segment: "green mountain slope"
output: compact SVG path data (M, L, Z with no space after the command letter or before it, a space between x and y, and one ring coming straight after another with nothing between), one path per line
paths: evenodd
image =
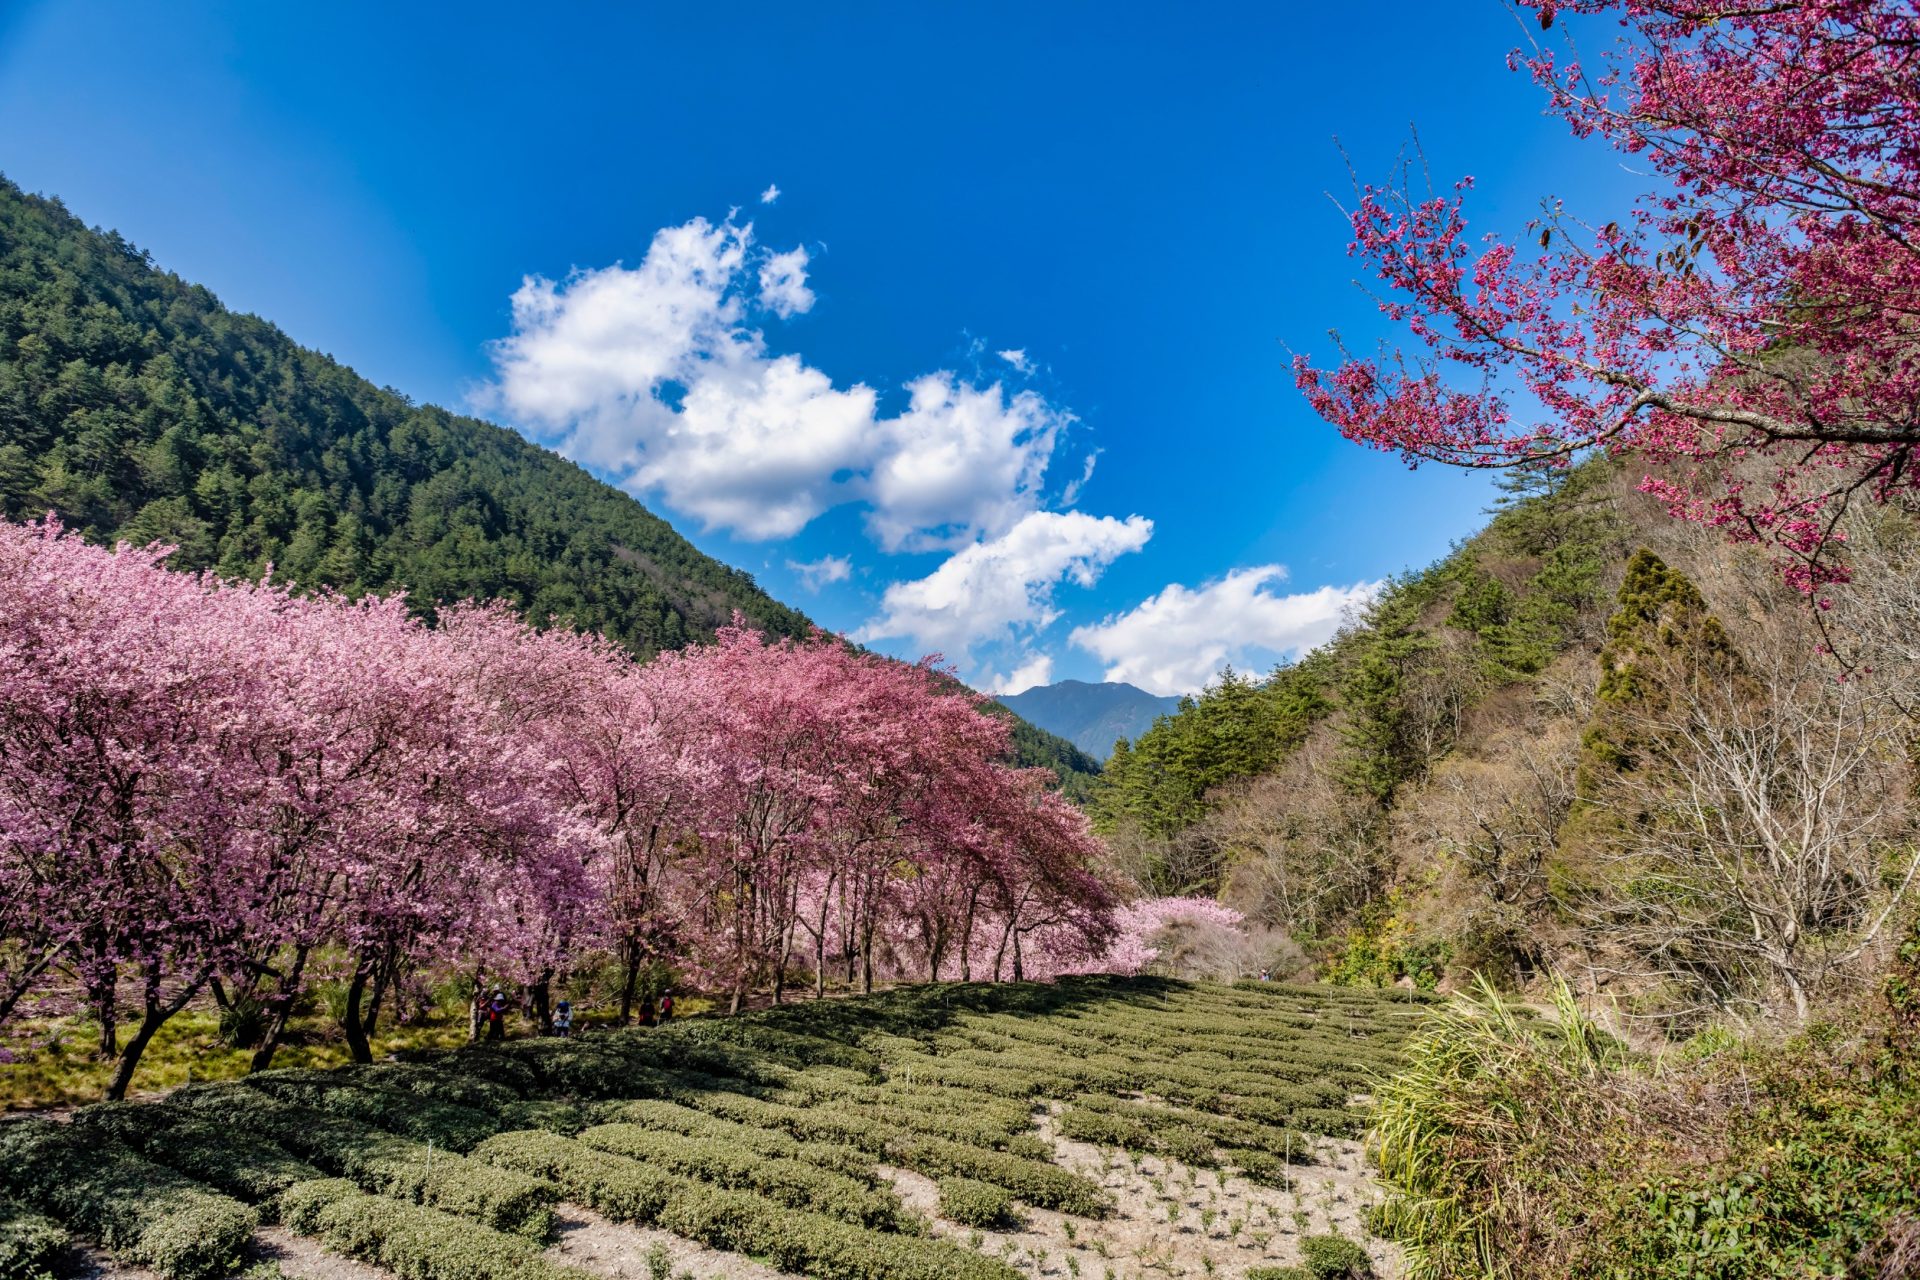
M408 399L303 346L263 319L227 311L209 291L162 270L117 234L91 230L54 200L29 195L0 177L0 514L22 520L53 512L92 539L175 543L177 566L245 577L263 574L352 593L405 587L421 608L468 597L506 599L536 621L558 616L599 631L643 656L705 638L738 611L771 634L802 635L810 621L760 590L751 576L706 556L633 498L508 429ZM1020 761L1057 767L1070 792L1082 793L1096 767L1064 742L1021 724Z

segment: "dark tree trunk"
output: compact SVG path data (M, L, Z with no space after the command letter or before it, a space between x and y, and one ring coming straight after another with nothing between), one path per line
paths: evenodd
M311 950L303 945L296 949L294 958L285 975L280 981L272 1005L267 1028L250 1062L249 1070L254 1072L267 1070L283 1038L301 990L305 965ZM217 978L213 982L216 998L220 998L219 984Z
M550 1030L551 970L543 973L530 989L537 1035L545 1036Z
M1021 935L1016 931L1013 940L1013 981L1019 982L1024 980L1022 943Z
M373 1060L363 1021L362 1002L369 976L366 966L362 963L356 966L346 992L346 1007L341 1021L353 1063L370 1064Z
M118 1054L117 1027L117 1008L113 983L109 980L106 984L89 987L88 1002L94 1012L98 1025L97 1054L102 1061L113 1060Z
M625 960L620 1005L619 1019L622 1026L630 1025L641 963L641 950L637 937L629 937L623 947Z
M166 1021L186 1005L205 984L210 975L203 973L184 985L172 1000L162 1002L157 999L158 982L149 977L143 1017L134 1035L123 1048L105 1094L107 1101L120 1101L124 1099L141 1057L153 1037Z
M380 1011L394 975L394 960L390 950L374 970L365 1012L362 1022L363 1033L370 1039L376 1031Z

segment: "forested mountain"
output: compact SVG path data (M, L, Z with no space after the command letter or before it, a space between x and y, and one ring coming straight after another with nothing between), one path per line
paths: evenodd
M1880 894L1914 869L1913 724L1904 696L1915 684L1919 521L1903 506L1849 519L1850 582L1811 607L1760 553L1728 548L1715 534L1675 523L1613 464L1601 459L1567 472L1539 469L1514 475L1488 527L1435 566L1393 581L1360 621L1323 649L1261 681L1229 675L1109 759L1090 807L1135 878L1159 891L1219 893L1259 922L1285 931L1335 978L1434 985L1477 972L1511 983L1545 971L1579 973L1641 1014L1675 1028L1775 1000L1805 1012L1813 991L1853 982L1876 961Z
M1182 703L1179 697L1154 695L1125 682L1088 682L1068 680L998 697L998 701L1042 729L1065 738L1092 757L1104 761L1117 740L1139 738L1160 716L1176 711Z
M0 515L23 520L52 512L93 540L174 543L174 566L256 578L270 566L279 579L355 593L404 587L420 608L465 598L506 599L537 623L557 616L601 632L642 656L709 637L737 611L772 635L804 635L809 620L761 591L750 575L704 555L635 499L509 430L383 390L257 317L230 312L207 290L162 270L118 234L91 230L59 204L0 179ZM1024 724L1016 732L1022 762L1056 767L1069 791L1082 793L1095 765L1066 744Z

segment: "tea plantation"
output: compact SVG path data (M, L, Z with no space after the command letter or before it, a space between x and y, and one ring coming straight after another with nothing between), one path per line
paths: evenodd
M1330 1181L1315 1204L1301 1188L1333 1160L1351 1161L1364 1118L1353 1102L1395 1058L1417 1011L1403 993L1269 984L1201 985L1154 979L1088 978L1047 985L935 985L644 1029L468 1048L420 1061L323 1072L266 1072L232 1083L189 1085L156 1102L104 1105L0 1126L0 1280L38 1276L67 1264L70 1238L170 1280L212 1280L256 1267L264 1238L301 1239L409 1280L547 1280L617 1274L556 1243L556 1224L592 1223L655 1243L643 1260L649 1276L685 1275L662 1240L765 1274L771 1269L828 1280L1006 1280L1029 1275L1365 1275L1367 1252L1323 1229L1364 1209Z

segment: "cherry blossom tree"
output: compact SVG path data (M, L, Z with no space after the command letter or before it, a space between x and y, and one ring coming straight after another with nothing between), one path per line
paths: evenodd
M1322 368L1299 356L1295 379L1315 409L1351 438L1404 456L1476 468L1563 462L1594 448L1646 465L1645 491L1664 499L1673 514L1773 548L1789 580L1806 593L1846 575L1837 525L1850 500L1913 495L1920 405L1920 11L1902 0L1518 0L1540 29L1539 41L1510 60L1530 72L1577 137L1601 139L1660 180L1634 207L1584 223L1552 201L1523 240L1468 238L1469 177L1447 194L1416 191L1407 179L1358 191L1349 248L1386 286L1380 309L1412 335L1410 349ZM1603 16L1617 20L1623 39L1599 64L1581 61L1567 31L1590 31Z

